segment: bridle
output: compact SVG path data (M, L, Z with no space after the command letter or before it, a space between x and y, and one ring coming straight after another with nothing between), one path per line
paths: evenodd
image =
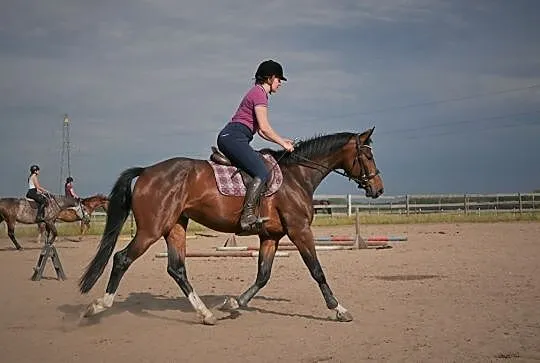
M301 160L306 161L318 167L322 168L326 171L330 171L346 177L350 180L352 180L358 184L358 188L362 188L366 189L369 185L369 181L381 173L377 168L374 173L369 173L367 167L362 163L360 158L362 153L362 148L369 148L371 151L371 146L367 145L362 145L358 134L356 134L356 153L351 170L353 169L356 163L358 163L361 174L359 177L352 176L344 172L338 170L332 169L326 166L311 160L302 156L292 153L291 156Z
M360 177L357 178L348 176L350 177L348 178L353 180L358 184L359 188L361 187L365 189L369 186L369 181L379 175L380 173L379 169L376 168L374 173L369 173L366 166L361 162L360 158L361 152L361 148L367 148L370 150L373 148L369 145L361 145L358 133L356 136L356 150L357 150L356 154L351 170L354 169L355 164L358 163L361 173Z

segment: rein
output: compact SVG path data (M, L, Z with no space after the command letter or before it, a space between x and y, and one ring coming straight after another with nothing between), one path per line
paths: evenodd
M348 178L350 180L352 180L357 183L359 188L364 188L368 186L369 181L381 173L377 168L375 173L367 173L366 168L363 164L360 159L361 152L361 148L364 147L371 149L371 146L367 145L360 145L359 135L357 133L356 138L356 148L357 152L351 169L354 167L357 162L361 171L361 177L356 177L352 176L338 170L333 169L314 161L299 155L292 153L291 156L301 160L306 161L316 166L324 169L324 171L330 171Z
M50 200L52 199L55 203L59 210L60 212L62 209L62 208L58 202L53 194L49 193L45 193L44 195ZM78 201L78 205L80 208L82 215L83 219L88 218L86 214L84 205L82 204L80 198Z

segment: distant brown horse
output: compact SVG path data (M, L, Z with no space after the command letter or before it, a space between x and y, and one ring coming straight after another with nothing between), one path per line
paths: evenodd
M15 237L15 225L17 221L24 224L36 224L37 207L37 203L23 198L0 198L0 223L5 220L8 228L8 236L18 250L23 249ZM57 236L57 230L53 224L61 210L79 205L78 200L74 198L48 194L49 201L48 206L45 210L45 220L44 222L48 237L47 243L53 243Z
M329 205L331 204L330 201L325 199L320 199L322 200L313 200L313 205L316 206ZM315 214L317 214L325 212L330 215L332 215L332 210L329 206L328 208L315 208Z
M167 272L174 279L188 299L204 324L216 324L216 318L199 297L188 280L185 267L186 245L186 234L189 218L214 230L229 233L242 233L239 222L244 197L222 196L218 190L213 170L208 161L179 157L160 162L148 167L136 167L125 170L117 180L111 192L106 225L97 253L79 281L80 293L88 293L102 274L114 249L123 225L132 208L137 227L136 234L127 247L115 253L110 277L104 297L95 300L85 312L85 316L94 315L111 307L121 279L129 266L163 235L167 244L168 262ZM262 150L272 154L279 163L283 176L283 183L276 193L263 199L259 209L260 215L269 218L259 234L260 246L257 277L253 285L237 298L231 297L227 298L223 307L234 309L245 307L254 296L269 280L273 261L280 239L287 235L296 246L303 260L319 286L328 308L335 310L338 321L351 321L353 316L336 300L327 282L316 253L311 226L314 212L312 204L313 193L322 180L333 171L352 179L366 192L366 196L376 198L383 193L383 183L376 165L370 144L373 128L361 133L340 133L321 136L300 142L291 154L284 151ZM131 183L138 176L132 192Z
M62 210L58 215L57 220L60 220L64 222L73 222L80 221L80 238L86 234L90 227L91 215L96 209L102 207L106 212L107 210L109 201L108 197L102 194L97 194L80 200L82 210L77 210L77 208L70 208ZM37 239L38 242L42 241L45 229L42 225L38 226L39 233Z

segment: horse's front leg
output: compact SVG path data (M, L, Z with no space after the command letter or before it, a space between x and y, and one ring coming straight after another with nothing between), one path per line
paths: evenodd
M311 275L318 284L328 308L335 311L337 320L344 322L352 321L353 319L352 315L341 305L335 297L328 284L321 266L316 254L315 244L310 226L307 226L298 231L289 231L289 237L294 244L296 245L303 260L309 270Z
M257 292L265 286L269 280L271 275L271 271L277 247L279 238L266 238L260 237L260 244L258 260L258 269L255 282L243 293L236 299L230 297L225 301L224 308L235 309L239 307L246 307L251 299L257 294Z
M80 223L80 233L78 238L80 242L81 241L82 241L83 236L85 236L90 227L89 224L90 223L89 220L81 220Z
M45 243L52 244L55 242L57 235L57 230L54 224L54 222L45 222L46 235L46 239Z
M36 241L36 243L41 243L43 240L45 232L45 226L41 223L40 223L36 226L38 226L38 233Z

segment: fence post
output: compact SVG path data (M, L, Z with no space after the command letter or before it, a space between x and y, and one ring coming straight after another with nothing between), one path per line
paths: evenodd
M518 193L519 209L520 214L522 214L523 210L522 198L521 193Z
M409 205L409 201L410 203L409 196L407 193L405 197L406 207L406 214L408 217L410 212Z
M464 212L466 216L468 213L468 209L469 207L468 202L467 195L465 192L464 197Z
M349 218L352 214L352 204L351 202L352 198L351 194L347 194L347 214Z

